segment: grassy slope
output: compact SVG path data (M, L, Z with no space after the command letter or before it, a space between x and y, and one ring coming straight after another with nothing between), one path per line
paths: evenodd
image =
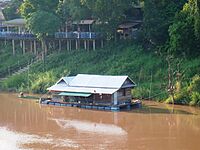
M69 52L65 51L58 53L51 54L45 61L45 66L43 62L41 62L36 64L30 69L29 74L27 73L11 77L3 83L4 88L15 88L19 90L38 92L44 92L46 88L51 85L62 76L67 75L75 75L79 73L99 74L114 75L128 75L138 84L138 88L132 92L137 97L143 97L147 98L151 88L151 96L161 93L158 98L161 99L166 98L166 94L165 90L167 83L167 66L165 60L155 55L151 52L147 52L143 50L140 46L130 45L123 46L119 44L110 46L104 49L100 49L95 51L89 51L82 50ZM200 72L200 63L198 58L188 61L184 61L182 67L185 71L186 68L185 79L190 78L196 74Z
M10 69L21 66L27 63L28 63L28 62L32 56L31 54L27 54L25 57L22 55L21 55L19 50L18 50L16 55L14 56L13 57L12 51L12 47L9 45L5 46L1 45L0 48L0 62L1 60L0 67L0 74L3 73L7 72L8 70L9 69Z

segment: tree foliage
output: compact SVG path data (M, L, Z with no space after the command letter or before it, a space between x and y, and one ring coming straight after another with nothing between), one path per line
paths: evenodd
M35 34L40 38L44 38L46 36L50 34L52 34L58 30L60 26L60 22L61 22L57 14L56 13L57 7L59 3L59 0L25 0L21 6L20 9L21 14L26 18L27 22L27 27Z
M169 37L168 34L168 30L169 26L173 23L174 17L177 11L179 11L182 7L184 3L187 0L164 0L160 1L156 0L144 0L144 30L146 37L152 44L157 45L163 45L167 41Z
M40 11L33 12L27 20L27 25L31 30L34 34L38 36L38 38L42 38L55 33L59 27L60 25L60 21L58 17L52 13L40 10Z
M12 19L19 18L21 16L18 9L21 4L22 4L23 0L12 0L8 6L4 9L3 8L3 13L5 17L6 20L11 20Z
M90 0L86 0L85 3L87 6L87 7L91 9L93 13L93 17L100 22L98 26L101 32L112 33L116 32L116 30L119 24L124 21L126 17L125 15L125 11L129 9L133 9L134 0L98 0L94 2L95 1Z
M176 15L174 23L170 26L169 30L170 40L170 51L175 54L180 56L181 55L187 56L198 55L200 54L199 50L200 46L200 26L199 22L200 18L199 13L199 4L198 6L199 0L189 0L189 2L185 4L182 10Z

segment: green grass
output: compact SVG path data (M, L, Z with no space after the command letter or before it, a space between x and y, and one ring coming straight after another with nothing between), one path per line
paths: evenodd
M26 55L22 55L19 48L18 47L17 52L15 56L13 56L12 51L12 47L8 44L9 45L4 46L6 45L0 45L0 61L1 59L0 68L0 77L2 73L3 74L8 74L14 70L14 69L22 66L22 67L27 64L28 64L30 60L33 56L32 54L28 53Z

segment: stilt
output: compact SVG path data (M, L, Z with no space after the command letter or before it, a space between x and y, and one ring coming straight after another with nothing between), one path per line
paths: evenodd
M48 51L48 45L46 39L44 42L44 57L47 55Z
M24 39L22 42L23 44L23 53L24 55L26 51L26 47Z
M5 39L4 44L6 47L7 44L7 40Z
M87 43L85 39L84 42L84 49L87 50Z
M78 48L78 40L76 40L76 51Z
M14 56L16 54L15 49L15 41L13 39L12 41L13 53Z
M101 48L105 47L104 46L104 42L102 38L101 43Z
M87 47L89 51L90 49L90 42L91 41L87 40Z
M78 49L80 49L81 42L79 38L78 41Z
M56 49L56 45L54 40L53 42L53 47L54 51Z
M70 50L72 50L72 40L70 40Z
M93 42L93 50L96 50L96 43L94 39Z
M30 42L30 48L32 54L33 52L33 44L31 40Z
M69 40L67 40L67 50L69 51L70 50L69 45Z
M37 55L37 47L36 43L37 45L36 41L35 39L33 44L34 46L34 55Z
M23 48L23 44L21 39L20 42L20 48Z
M62 45L61 44L61 40L59 40L59 51L61 51Z

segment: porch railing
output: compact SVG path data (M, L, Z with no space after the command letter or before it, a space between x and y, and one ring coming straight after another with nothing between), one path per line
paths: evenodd
M11 32L0 32L0 38L11 39L33 39L36 37L31 33L25 33Z
M76 32L56 32L55 34L55 38L61 38L76 39L93 39L100 38L101 36L99 33L95 32L78 32L74 31Z

